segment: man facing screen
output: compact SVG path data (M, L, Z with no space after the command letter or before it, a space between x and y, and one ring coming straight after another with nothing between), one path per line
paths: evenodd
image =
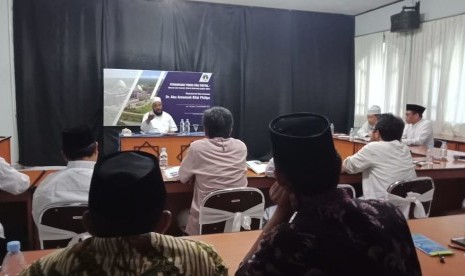
M401 142L401 138L404 127L404 123L401 118L390 113L380 114L372 135L372 142L366 145L359 151L353 155L346 158L343 162L342 167L342 171L352 174L362 172L363 180L362 179L363 196L367 199L386 199L389 185L400 180L408 180L417 177L409 148Z
M164 111L163 110L162 102L160 97L155 97L152 101L152 111L147 112L143 117L140 128L142 132L149 133L162 133L175 132L177 131L177 127L171 115Z
M232 128L234 123L232 113L226 108L217 106L204 111L202 120L207 138L192 142L186 156L182 161L179 171L179 176L182 183L192 184L194 188L193 198L185 232L190 235L196 235L200 233L199 216L199 212L200 206L207 195L214 191L227 188L235 188L247 186L247 178L246 174L247 170L246 160L247 154L247 146L241 141L231 137Z

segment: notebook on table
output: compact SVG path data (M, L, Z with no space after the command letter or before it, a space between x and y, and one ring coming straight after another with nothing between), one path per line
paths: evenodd
M247 165L247 167L253 171L257 174L261 174L265 173L266 168L267 164L268 163L264 163L258 160L249 160L251 161L246 161Z

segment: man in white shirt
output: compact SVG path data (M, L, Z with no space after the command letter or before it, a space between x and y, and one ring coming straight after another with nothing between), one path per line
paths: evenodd
M361 138L366 138L371 137L371 133L377 122L378 118L378 117L381 113L381 109L378 105L373 105L368 109L367 114L367 120L360 128L357 132L357 136Z
M42 211L51 205L59 203L87 203L91 179L93 171L98 155L98 144L95 139L91 130L88 126L84 125L68 129L62 132L62 153L64 158L67 162L67 168L58 172L52 174L42 181L34 193L32 207L32 213L34 221L38 223Z
M4 159L0 157L0 189L9 193L16 195L21 193L28 189L30 185L30 180L28 175L19 172L10 166Z
M433 125L431 121L422 118L425 107L419 105L413 104L406 104L406 123L402 137L402 143L409 145L424 145L430 147L434 147L433 129Z
M387 188L393 183L400 180L408 180L416 177L416 174L409 148L400 141L404 127L404 123L402 119L388 113L379 115L378 121L373 132L372 142L366 145L359 151L355 154L346 158L343 162L342 167L342 171L352 174L362 172L362 180L363 196L368 199L386 199L387 195Z
M191 235L199 234L199 208L204 198L210 193L217 190L228 188L247 187L246 165L247 147L242 141L230 137L233 125L233 117L231 113L228 109L221 107L213 107L204 111L203 118L203 124L207 138L195 141L191 143L188 153L182 162L179 171L179 176L182 183L194 184L194 193L189 216L185 232Z
M171 115L164 111L163 110L162 102L160 97L154 97L152 105L152 111L146 113L143 117L140 128L142 132L149 133L168 133L168 132L172 133L177 131L177 127Z

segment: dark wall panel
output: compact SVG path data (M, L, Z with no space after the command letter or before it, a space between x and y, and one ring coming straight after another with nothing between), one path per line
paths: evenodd
M185 1L139 0L41 0L14 1L14 36L20 163L27 165L41 165L62 164L60 153L60 133L63 128L80 123L91 124L105 152L117 150L117 128L102 128L102 84L103 68L118 68L214 72L215 104L225 106L233 112L235 119L234 136L243 140L248 146L250 158L266 157L270 150L267 127L270 120L280 114L301 111L322 113L335 123L337 130L346 130L353 118L354 81L353 52L354 18L350 16L224 5Z

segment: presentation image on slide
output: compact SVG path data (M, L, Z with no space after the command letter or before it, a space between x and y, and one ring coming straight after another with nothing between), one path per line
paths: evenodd
M173 118L176 122L182 119L190 119L191 123L195 123L200 124L203 111L212 106L212 73L145 70L115 69L104 69L104 126L139 126L145 113L150 112L152 108L153 97L158 97L162 98L163 110L171 114Z

